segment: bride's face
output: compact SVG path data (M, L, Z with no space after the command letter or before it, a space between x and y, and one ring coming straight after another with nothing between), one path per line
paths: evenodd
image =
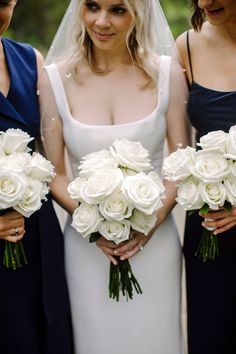
M122 0L86 0L81 10L82 19L84 23L86 30L94 45L96 47L103 50L121 50L126 47L126 39L129 28L132 20L132 16L128 11Z

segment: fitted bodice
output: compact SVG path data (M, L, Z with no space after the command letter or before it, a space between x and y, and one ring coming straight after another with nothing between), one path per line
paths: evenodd
M91 125L82 123L71 115L60 75L55 64L46 67L49 77L56 102L59 114L62 120L64 139L72 166L74 176L78 175L78 163L83 156L92 152L108 148L116 138L126 138L133 141L140 141L145 148L148 149L154 168L160 172L162 163L164 142L166 134L166 126L165 115L167 110L169 97L169 78L171 58L162 55L160 62L160 74L158 84L158 102L154 111L147 116L137 121L124 124L112 125Z
M197 135L196 137L198 141L202 135L206 134L211 131L218 130L222 130L227 132L231 126L236 124L236 91L228 92L223 92L210 89L202 86L193 81L190 87L190 93L188 107L188 112L191 123L197 130Z

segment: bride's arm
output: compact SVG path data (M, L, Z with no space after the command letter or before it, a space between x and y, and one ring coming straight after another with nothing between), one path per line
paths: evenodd
M67 191L68 184L70 183L66 170L65 159L65 145L63 137L63 124L58 112L56 104L49 80L46 72L44 71L39 81L39 90L40 94L39 98L41 118L41 133L43 144L47 158L51 161L55 168L56 175L53 180L50 186L53 197L61 207L65 209L69 213L72 215L77 206L77 202L71 199ZM114 264L118 263L113 256L114 250L117 246L112 242L107 240L102 236L96 243L97 245Z
M41 136L46 155L47 158L51 161L55 168L56 175L53 179L50 186L52 194L57 203L63 207L71 215L77 206L76 200L71 199L67 191L68 184L70 182L66 172L65 159L65 146L63 136L63 130L62 121L59 115L54 97L46 71L44 71L39 80L39 97L41 121Z
M187 116L186 107L188 92L184 75L182 69L178 63L174 61L172 61L170 77L170 92L168 108L166 116L166 122L167 126L166 135L166 140L169 154L174 151L181 144L183 147L190 144L190 129ZM141 250L153 235L155 231L164 221L171 211L175 204L176 192L176 188L175 183L167 181L163 181L166 189L166 197L163 202L163 207L157 211L157 222L155 226L147 236L144 235L138 232L133 232L132 239L125 244L117 248L114 252L123 259L127 259L133 256Z

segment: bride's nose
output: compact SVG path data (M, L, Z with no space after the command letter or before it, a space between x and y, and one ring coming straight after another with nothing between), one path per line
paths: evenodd
M106 10L101 10L97 15L97 17L95 21L95 24L100 27L105 28L110 27L109 15Z
M210 6L214 3L214 0L198 0L198 7L202 9L206 8Z

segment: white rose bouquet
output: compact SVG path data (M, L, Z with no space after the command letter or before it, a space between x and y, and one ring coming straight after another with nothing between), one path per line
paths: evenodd
M49 191L48 184L54 175L54 170L52 164L41 155L35 152L31 155L28 145L33 139L25 132L19 129L9 129L5 132L0 132L0 214L5 214L8 210L13 209L19 212L25 217L30 217L33 213L41 208L42 200L47 200L46 195ZM22 242L18 241L14 243L5 240L5 247L3 264L8 268L16 269L27 263L27 261Z
M147 235L156 223L156 212L162 205L162 200L164 197L164 187L157 173L153 171L148 173L144 172L152 169L149 158L148 151L138 142L134 142L124 139L118 139L110 146L109 150L102 150L85 156L79 166L79 176L72 181L68 187L68 191L71 197L79 202L78 208L74 211L72 226L84 237L89 237L90 242L94 242L102 236L109 240L118 244L129 239L130 235L132 229ZM120 289L127 299L132 299L133 295L133 287L137 293L143 293L140 286L132 271L130 264L128 260L121 261L118 256L116 258L118 263L115 267L111 262L110 266L109 296L114 299L119 300Z
M207 214L209 210L218 210L222 207L229 211L236 203L236 126L233 126L228 133L220 130L211 132L201 137L200 141L197 145L201 147L201 151L188 147L184 149L179 149L170 155L164 160L163 171L166 179L172 181L178 182L177 202L187 211L200 210L202 214ZM196 253L204 262L208 260L214 260L219 253L218 242L217 236L213 234L214 229L210 228L205 228Z

